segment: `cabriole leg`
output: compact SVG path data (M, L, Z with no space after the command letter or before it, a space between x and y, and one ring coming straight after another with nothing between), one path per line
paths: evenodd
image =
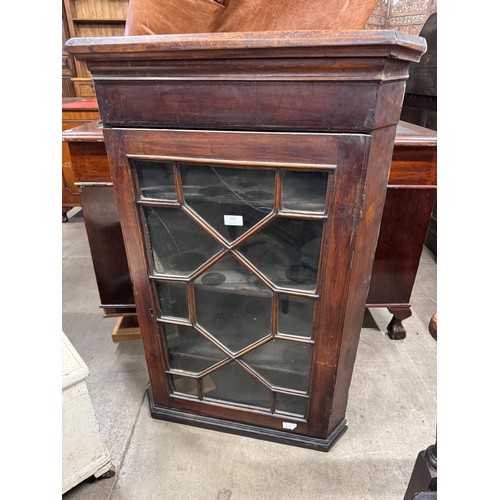
M406 331L402 324L402 321L408 318L412 315L412 312L409 306L408 307L398 308L388 308L389 312L394 315L387 328L387 332L390 338L394 340L400 340L406 338Z

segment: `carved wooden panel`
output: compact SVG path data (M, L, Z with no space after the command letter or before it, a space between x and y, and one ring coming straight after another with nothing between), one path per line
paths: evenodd
M414 34L419 34L423 26L431 14L437 11L437 0L379 0L365 27L368 30L389 28L393 28L403 32Z

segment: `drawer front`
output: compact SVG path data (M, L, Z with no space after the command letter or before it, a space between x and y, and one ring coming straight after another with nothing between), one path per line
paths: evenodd
M158 78L154 76L130 79L117 77L108 80L96 78L95 85L103 122L108 126L195 129L246 130L277 131L283 130L363 133L381 127L396 124L399 119L399 106L393 106L394 102L403 102L404 86L401 82L385 82L361 81L357 82L300 80L296 81L233 81L202 80L187 77L179 79ZM117 94L121 99L114 99Z
M389 186L436 186L437 182L437 151L435 146L413 146L409 147L403 146L399 146L396 144L394 149L389 179Z
M75 178L77 183L112 182L105 146L103 142L68 142Z
M98 110L90 110L92 111L84 110L63 110L62 113L63 130L74 127L83 123L87 121L96 120L100 119L100 115Z

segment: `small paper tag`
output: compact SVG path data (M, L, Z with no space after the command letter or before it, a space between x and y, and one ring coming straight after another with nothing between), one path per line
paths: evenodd
M224 224L227 226L243 226L243 217L239 215L224 215Z
M283 421L282 425L284 429L294 430L297 426L297 424L296 423L284 422Z

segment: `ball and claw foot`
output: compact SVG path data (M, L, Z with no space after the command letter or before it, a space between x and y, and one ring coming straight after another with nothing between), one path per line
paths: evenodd
M387 327L387 332L389 337L394 340L403 340L406 336L406 331L402 324L402 321L410 317L412 313L410 307L398 309L396 308L388 308L389 312L393 314L393 317Z

